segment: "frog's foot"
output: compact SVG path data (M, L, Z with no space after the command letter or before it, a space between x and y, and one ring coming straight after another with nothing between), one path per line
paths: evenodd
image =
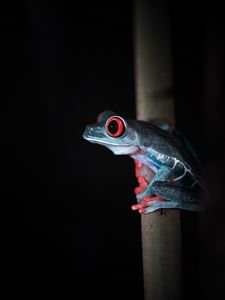
M143 199L140 200L138 204L132 205L131 209L134 210L138 210L140 214L147 213L149 209L149 207L151 207L157 203L160 203L165 201L166 200L158 196L151 196L153 197L144 196Z

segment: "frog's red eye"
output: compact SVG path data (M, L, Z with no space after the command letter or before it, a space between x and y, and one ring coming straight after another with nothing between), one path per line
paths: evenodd
M121 118L117 117L112 117L108 119L105 126L107 134L112 137L120 137L124 134L125 130L125 125L124 121Z

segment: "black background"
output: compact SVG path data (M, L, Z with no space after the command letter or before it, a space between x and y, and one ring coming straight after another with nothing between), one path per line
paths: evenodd
M2 189L1 208L2 292L6 292L8 296L55 296L85 299L89 297L109 299L114 298L143 299L140 216L129 207L136 202L133 189L136 185L133 162L127 156L115 156L103 147L92 145L81 139L86 124L94 122L101 111L110 109L126 117L135 118L133 31L133 13L131 1L80 2L60 1L35 1L10 2L2 7L2 44L1 68L3 77L1 91L1 135L3 154L1 158ZM216 297L225 292L225 266L224 169L225 165L224 118L224 9L217 3L198 5L193 1L174 2L170 4L176 119L177 128L189 138L196 149L205 171L209 192L206 198L207 210L199 217L190 213L182 213L184 261L185 299L195 299Z

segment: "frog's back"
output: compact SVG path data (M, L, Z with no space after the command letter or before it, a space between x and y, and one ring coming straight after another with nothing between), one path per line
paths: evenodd
M168 158L171 158L168 161L170 168L174 162L174 161L178 161L184 165L187 169L191 170L190 176L193 173L193 179L200 178L201 176L201 170L199 162L196 155L194 151L186 139L181 135L175 132L172 133L163 129L162 129L155 125L147 122L137 121L135 127L137 131L139 136L141 137L140 144L144 147L148 149L164 155Z

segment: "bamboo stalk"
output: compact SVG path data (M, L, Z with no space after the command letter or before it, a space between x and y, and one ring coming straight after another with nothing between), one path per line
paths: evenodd
M174 125L174 107L172 93L172 87L173 83L172 76L169 22L169 14L168 1L164 0L153 1L143 0L136 0L134 9L135 29L135 75L137 118L146 121L157 119L164 120ZM143 267L145 300L165 300L170 299L175 300L181 298L181 239L180 216L179 210L173 209L166 209L163 214L158 211L141 216L142 232ZM147 179L151 178L153 173L148 169L142 170Z

